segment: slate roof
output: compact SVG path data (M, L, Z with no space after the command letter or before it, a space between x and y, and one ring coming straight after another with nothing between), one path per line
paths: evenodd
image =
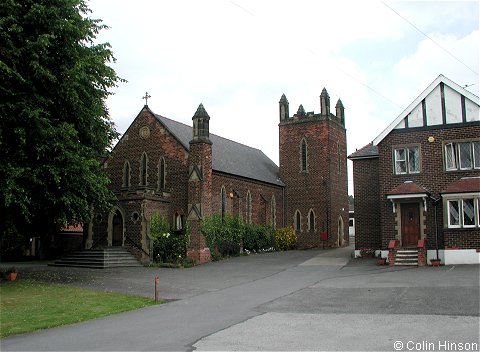
M411 181L405 181L405 182L399 185L386 194L389 195L399 195L416 194L420 194L429 193L426 189L422 187Z
M348 156L349 159L353 160L358 159L371 158L378 157L379 155L378 148L379 147L370 143L356 151Z
M210 133L210 139L212 143L212 166L213 170L229 174L248 178L284 187L284 183L279 179L279 167L260 150L247 146ZM156 117L184 147L189 151L189 143L193 135L192 127L174 120L155 114Z
M448 185L446 189L441 192L442 194L451 193L463 193L476 192L480 192L480 177L466 177L458 180Z

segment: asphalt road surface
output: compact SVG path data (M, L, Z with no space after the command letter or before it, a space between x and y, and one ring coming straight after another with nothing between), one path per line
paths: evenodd
M87 287L153 296L153 279L156 274L160 277L160 296L172 300L163 305L150 307L80 323L7 338L1 341L1 351L25 350L34 351L107 351L214 350L319 350L420 351L479 350L479 265L412 268L393 268L375 265L373 260L362 259L350 260L351 248L340 249L284 252L240 257L186 269L129 268L101 270L57 268L33 266L19 267L24 276Z

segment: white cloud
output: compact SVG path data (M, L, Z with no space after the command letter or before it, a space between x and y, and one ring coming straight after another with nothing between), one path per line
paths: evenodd
M114 0L90 0L93 16L100 18L112 28L100 34L99 41L109 41L118 60L115 68L118 74L130 82L120 85L108 102L110 113L120 132L125 130L143 106L142 95L147 91L152 95L148 105L154 112L189 124L199 103L203 103L211 118L211 132L263 150L273 160L278 163L278 101L284 92L289 100L292 115L302 103L307 111L319 111L319 96L324 86L329 92L333 109L339 96L345 107L349 153L373 140L423 89L441 73L460 84L475 83L474 92L478 94L478 77L444 52L381 2L375 1L259 1L249 0L167 1L139 0L135 2ZM386 4L398 11L467 64L478 69L478 15L461 9L472 7L463 4L430 2L421 3L398 2Z

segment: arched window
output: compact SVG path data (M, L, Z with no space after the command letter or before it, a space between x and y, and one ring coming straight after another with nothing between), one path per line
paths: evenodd
M246 222L249 224L253 223L252 222L252 199L250 191L248 189L246 199Z
M144 152L142 155L140 165L140 184L141 186L145 186L147 185L147 181L148 163L148 158L146 153Z
M276 229L276 200L274 195L272 195L271 202L271 225L273 229Z
M308 158L307 150L307 144L305 139L303 138L301 142L301 146L300 150L301 154L301 171L303 172L307 172L307 156Z
M315 214L312 208L309 212L308 218L309 230L310 231L315 231Z
M159 163L159 188L161 189L165 189L166 187L166 166L165 159L162 157L161 156Z
M224 186L222 186L221 191L220 198L221 196L221 215L222 219L224 218L226 211L226 191Z
M296 231L301 231L301 214L299 210L296 210L294 220L294 226Z
M127 188L131 187L130 186L130 164L128 160L124 163L123 171L122 186L122 187Z

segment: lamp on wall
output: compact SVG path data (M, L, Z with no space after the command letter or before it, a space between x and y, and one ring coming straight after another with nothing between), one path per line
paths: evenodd
M234 193L232 192L231 191L228 195L230 199L233 199L234 197Z

